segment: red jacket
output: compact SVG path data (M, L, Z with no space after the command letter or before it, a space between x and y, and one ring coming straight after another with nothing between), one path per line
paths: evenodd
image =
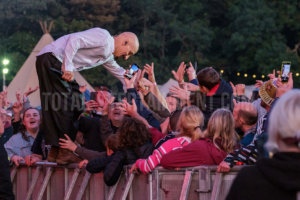
M189 167L201 165L217 165L222 161L224 160L227 154L225 151L219 149L213 144L212 140L207 138L203 138L193 142L190 144L180 149L175 150L170 152L162 157L161 164L163 167L168 169L182 167Z

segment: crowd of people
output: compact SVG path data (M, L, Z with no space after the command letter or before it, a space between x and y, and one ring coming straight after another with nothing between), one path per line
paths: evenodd
M242 199L255 198L266 190L277 198L281 199L296 198L296 192L300 190L300 180L298 176L300 134L299 111L300 94L299 90L293 88L293 78L290 72L288 82L283 83L280 76L276 77L274 73L269 75L270 80L265 82L257 81L252 97L246 97L245 92L245 85L228 83L221 76L213 67L206 67L196 72L192 64L183 62L172 73L178 84L170 88L170 92L164 98L159 89L155 79L154 64L147 64L130 78L123 76L125 94L121 95L114 93L106 86L96 87L96 92L89 92L84 85L77 90L84 96L84 108L76 117L72 122L75 128L69 128L75 133L73 137L67 132L55 139L51 138L52 143L47 142L50 137L43 132L50 130L47 123L51 116L47 111L43 110L43 116L40 108L31 108L28 96L39 88L30 89L22 95L18 91L16 97L17 101L11 103L7 102L5 91L0 94L1 117L0 124L0 141L4 146L10 161L17 166L23 162L29 166L37 162L55 162L62 166L71 163L79 163L80 168L84 167L91 173L97 173L103 171L105 183L110 186L116 183L125 165L132 165L130 172L150 173L159 165L165 168L170 169L203 165L218 165L218 172L229 172L231 168L237 165L253 165L255 166L243 169L234 182L227 199ZM61 115L59 119L68 118L68 113L61 113L55 110L56 115ZM42 83L44 88L50 83ZM258 185L253 183L254 179Z

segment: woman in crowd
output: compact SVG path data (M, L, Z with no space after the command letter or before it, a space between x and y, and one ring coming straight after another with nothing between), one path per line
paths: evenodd
M277 101L270 114L268 130L268 140L265 146L270 153L271 158L263 158L257 161L254 166L246 167L241 170L234 181L227 197L228 200L243 199L243 200L252 199L276 199L294 200L299 199L300 183L300 114L300 89L290 91L284 95Z
M234 127L235 127L233 115L229 110L225 109L217 109L212 115L208 122L208 125L206 130L200 139L180 149L175 150L168 153L162 158L161 163L164 168L169 168L188 167L202 165L216 165L220 163L226 156L230 152L234 150L236 146L238 141L238 137L235 131Z
M11 137L4 145L8 155L10 159L14 164L18 166L21 161L26 161L26 164L30 165L36 162L41 160L46 157L47 152L45 152L45 148L42 148L43 138L42 132L40 132L40 122L41 120L39 111L35 108L29 108L24 111L22 122L22 125L19 132Z
M156 166L160 164L161 159L163 155L175 149L181 148L198 139L203 136L203 132L201 130L204 120L203 115L199 108L195 106L190 106L184 108L181 113L178 124L179 131L180 133L177 138L174 138L165 142L157 149L153 153L153 154L146 159L139 159L132 167L130 171L137 170L141 171L146 174L152 171Z

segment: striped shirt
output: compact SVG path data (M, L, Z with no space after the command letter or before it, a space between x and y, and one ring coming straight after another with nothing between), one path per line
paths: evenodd
M158 149L154 150L153 154L146 159L139 159L136 161L136 165L139 170L145 174L150 173L155 167L159 165L161 160L162 156L173 150L175 150L184 146L188 145L191 141L192 140L188 137L180 137L172 139L171 139L162 144Z

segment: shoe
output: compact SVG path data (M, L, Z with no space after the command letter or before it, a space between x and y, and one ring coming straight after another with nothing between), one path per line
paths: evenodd
M50 162L56 162L56 159L58 155L59 151L59 147L55 146L51 146L51 148L49 152L48 151L47 161Z
M62 165L64 165L72 163L78 163L82 160L80 158L76 156L73 152L69 151L70 150L60 148L59 151L58 155L56 159L56 163Z

